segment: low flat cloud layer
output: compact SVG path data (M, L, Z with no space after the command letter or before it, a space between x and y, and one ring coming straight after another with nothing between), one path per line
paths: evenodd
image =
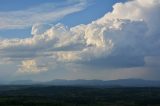
M65 70L66 67L70 67L69 70L74 70L74 66L78 66L79 70L83 70L84 68L91 71L95 69L99 70L106 70L106 72L114 70L124 70L121 74L126 74L126 78L130 75L126 72L127 68L131 73L131 69L136 77L135 73L139 74L137 71L133 72L137 67L139 67L137 70L143 69L139 72L145 75L148 71L144 74L142 71L154 69L150 66L154 62L156 57L159 57L160 51L159 49L160 45L160 33L159 29L160 25L160 16L159 12L160 8L160 0L135 0L124 3L116 3L113 7L113 11L105 14L103 17L90 23L86 25L81 24L74 27L69 28L66 26L59 23L55 25L45 24L37 24L33 25L31 34L33 35L29 38L19 39L0 39L0 56L2 64L5 64L5 62L10 62L7 64L12 64L12 62L16 62L18 67L18 72L29 72L34 74L37 73L49 71L58 71L58 68L54 67L60 67ZM156 70L160 68L155 64L158 68Z

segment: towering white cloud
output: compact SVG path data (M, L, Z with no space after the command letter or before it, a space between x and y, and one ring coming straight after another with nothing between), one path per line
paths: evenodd
M158 29L160 25L160 20L159 22L160 17L159 12L160 8L160 4L159 0L132 0L134 1L129 1L125 3L118 3L113 6L113 11L107 14L103 17L87 25L80 25L70 28L67 27L61 24L53 25L55 26L39 24L33 26L32 31L32 37L23 39L0 39L0 56L3 58L8 58L13 59L20 58L20 61L24 61L21 69L27 69L23 67L25 67L37 70L36 65L33 61L29 60L33 58L35 59L41 57L52 58L52 61L72 62L81 63L93 63L92 60L100 63L98 63L93 65L100 65L99 64L106 66L110 65L116 67L115 65L125 67L130 67L138 65L142 65L142 61L144 61L144 57L156 54L160 51L156 49L160 46L160 40L155 38L159 38L160 31ZM104 61L100 62L101 59ZM152 44L150 43L155 42Z
M160 1L158 0L134 0L124 3L118 3L113 6L113 10L112 12L107 14L102 18L101 18L99 22L101 23L105 23L107 21L105 20L112 19L123 19L136 20L140 20L140 19L145 21L147 24L149 28L152 32L152 33L159 30L158 29L158 28L160 24L159 20L160 16L158 12L159 12L160 6Z

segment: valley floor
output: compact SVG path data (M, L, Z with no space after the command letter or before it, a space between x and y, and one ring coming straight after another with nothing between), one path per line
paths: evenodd
M114 88L94 87L86 87L60 86L0 86L0 106L160 106L160 88L146 87L141 88L125 87Z

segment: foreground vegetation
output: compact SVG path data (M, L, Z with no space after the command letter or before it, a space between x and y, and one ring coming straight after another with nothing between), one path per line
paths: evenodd
M94 87L81 87L61 86L12 86L0 86L0 106L160 106L160 88L151 88L147 87L141 88L124 88L118 87L120 88L114 88Z

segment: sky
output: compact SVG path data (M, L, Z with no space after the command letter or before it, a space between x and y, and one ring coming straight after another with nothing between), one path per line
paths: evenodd
M159 15L160 7L160 0L15 0L12 2L9 0L1 0L0 3L0 82L19 80L25 80L46 81L56 79L67 79L71 80L78 79L94 79L109 80L133 78L152 80L160 80L160 29L159 31L160 23L160 13Z

